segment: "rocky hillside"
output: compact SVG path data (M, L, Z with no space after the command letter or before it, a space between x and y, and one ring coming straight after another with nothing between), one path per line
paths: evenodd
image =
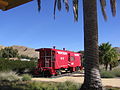
M9 47L13 47L15 49L17 49L19 54L22 55L26 55L30 57L38 57L38 52L35 51L35 49L26 47L24 46L23 46L14 45ZM0 49L5 48L5 46L1 46L0 44Z
M120 47L115 47L115 48L120 54ZM120 56L119 59L120 61Z
M115 48L120 54L120 47L115 47Z
M5 46L0 45L0 49L3 49Z

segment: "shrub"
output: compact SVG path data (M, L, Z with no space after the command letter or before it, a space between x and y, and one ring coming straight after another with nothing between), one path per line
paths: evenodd
M100 73L102 78L114 78L116 76L114 74L109 71L101 71Z
M120 68L116 68L118 69L114 69L113 71L110 72L113 73L116 77L120 77Z
M16 72L11 71L9 72L0 72L0 81L5 81L9 82L16 81L20 81L21 79L22 78L15 73Z
M36 65L36 63L32 61L24 61L16 60L16 61L5 59L0 58L0 71L12 71L10 70L15 71L18 73L24 73L24 70L28 69L30 72Z
M13 47L5 47L5 48L0 50L0 57L5 58L11 58L19 56L18 55L18 50L16 49L11 48Z
M25 81L30 81L32 77L31 75L27 74L23 74L22 76L22 80Z

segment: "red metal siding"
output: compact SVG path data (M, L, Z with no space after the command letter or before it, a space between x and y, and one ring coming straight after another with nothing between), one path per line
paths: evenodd
M66 68L68 68L68 53L64 51L58 50L56 50L56 57L55 61L56 59L55 64L55 69Z

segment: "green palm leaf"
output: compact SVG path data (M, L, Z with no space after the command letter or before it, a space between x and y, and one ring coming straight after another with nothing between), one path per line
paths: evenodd
M117 62L119 57L119 54L114 47L113 49L111 43L110 45L108 41L108 43L104 43L99 46L99 54L100 58L98 59L100 59L100 63L106 65L112 64L113 62Z

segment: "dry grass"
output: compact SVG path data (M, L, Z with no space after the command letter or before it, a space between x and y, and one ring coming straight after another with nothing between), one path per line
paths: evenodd
M0 72L0 79L1 83L3 81L9 82L16 81L20 81L21 79L22 78L15 73L16 72L11 71L9 72Z

